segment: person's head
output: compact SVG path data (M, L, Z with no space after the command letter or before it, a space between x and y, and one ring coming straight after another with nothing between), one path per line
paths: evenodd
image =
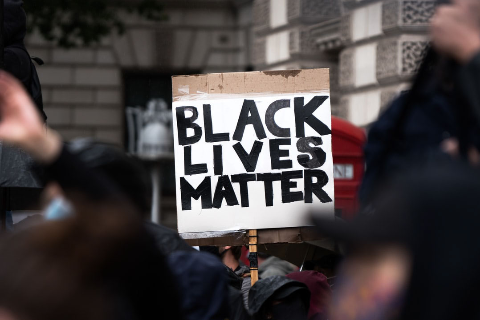
M147 171L140 161L127 155L122 151L111 145L90 139L83 138L74 140L68 143L67 147L71 153L78 157L86 166L106 176L128 199L138 212L145 218L150 214L152 190L151 179ZM61 208L58 199L64 197L68 198L60 187L55 182L51 182L46 185L44 195L44 205L51 205L54 200L53 209Z
M239 265L239 260L241 256L241 246L219 246L221 247L213 246L201 246L200 251L208 252L220 258L225 265L234 271Z
M241 252L242 248L241 246L222 246L224 247L219 247L219 253L222 258L226 255L228 255L232 257L234 259L238 261L239 260L241 256Z
M178 319L179 307L169 269L163 257L157 250L153 241L144 234L139 216L131 213L122 204L108 203L86 203L82 207L78 207L76 215L62 220L46 222L40 225L9 235L0 242L0 255L2 259L0 266L0 319L28 320L85 319L95 320L124 319L151 319L151 315L156 315L160 318L166 314Z
M26 33L26 15L23 9L23 0L4 0L4 28L3 33L4 41L4 45L7 46L14 44L22 44Z
M360 213L353 222L338 221L327 222L323 226L319 221L317 227L321 230L325 227L326 234L339 242L346 255L338 269L338 274L336 278L329 319L335 320L346 319L354 320L362 319L363 315L376 319L391 319L390 314L397 316L400 309L400 303L408 285L411 269L412 258L409 246L414 241L413 230L407 213L408 207L399 192L393 194L386 190L379 197L375 214Z
M268 319L281 320L285 319L306 320L309 308L310 292L306 285L300 282L289 279L284 276L273 276L257 281L254 286L250 289L249 296L249 309L256 320L264 320Z

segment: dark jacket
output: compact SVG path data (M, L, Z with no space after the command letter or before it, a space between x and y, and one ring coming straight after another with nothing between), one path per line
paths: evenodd
M262 313L265 307L268 307L268 303L277 299L282 300L294 294L298 294L301 296L303 303L307 310L308 310L310 298L310 293L306 285L300 282L289 279L284 276L273 276L257 281L254 286L250 289L249 298L249 309L251 314L255 316L256 319L261 319ZM292 320L296 320L299 318L292 318ZM295 313L295 310L290 310L294 313ZM305 320L306 318L306 312L305 314Z
M157 245L160 250L164 255L168 255L176 251L191 251L189 252L196 251L184 241L177 232L164 226L149 221L145 221L145 226L146 230L152 235L155 240Z
M408 93L404 93L397 98L392 103L371 127L368 134L368 139L364 149L365 154L366 170L360 190L360 196L361 202L364 207L371 201L378 181L386 182L392 177L410 169L412 164L427 166L440 159L447 157L440 149L441 142L449 138L458 138L464 128L469 127L468 137L472 145L480 146L480 132L478 124L474 123L463 124L459 123L459 109L464 103L457 99L459 93L451 90L444 90L444 86L432 75L431 83L427 83L412 107L403 125L399 136L392 140L394 129L407 100ZM382 157L385 148L391 148L386 156ZM458 80L455 86L460 89L464 86L459 85ZM471 78L480 77L472 74ZM463 75L463 79L467 80L467 76Z
M414 220L416 244L413 248L413 264L409 288L406 297L402 319L480 319L480 312L478 306L478 298L480 294L480 276L478 272L480 265L480 243L477 238L480 227L479 205L480 173L478 169L457 161L456 163L441 167L435 166L415 175L405 182L403 190L409 197L412 209L410 214ZM457 70L457 82L460 96L471 106L473 115L480 113L480 52L470 62Z
M252 319L247 311L248 309L244 302L244 293L243 288L246 280L250 281L250 277L245 279L238 274L239 272L241 275L241 270L245 271L245 267L234 272L229 267L225 266L225 269L227 274L229 286L230 318L230 320L247 320Z
M397 214L404 216L410 227L408 229L410 252L412 260L412 266L408 289L403 300L403 310L401 319L445 320L450 319L480 319L480 312L478 306L478 298L480 294L480 241L478 241L478 231L480 227L480 204L479 200L480 186L480 171L459 161L451 161L451 164L433 165L428 168L412 172L396 183L395 194L401 204ZM403 211L400 207L409 209Z
M250 269L249 267L245 265L240 261L240 264L238 268L234 271L242 280L241 288L240 288L243 298L244 306L247 311L248 309L248 296L251 285Z
M32 83L34 77L38 78L35 67L24 45L24 39L26 35L26 15L23 9L23 0L5 0L4 5L4 30L3 34L4 40L4 64L5 70L13 75L22 82L25 88L34 99L39 111L44 119L47 117L43 111L43 103L41 100L41 88L38 88L39 92L33 92Z
M225 271L225 266L214 256L208 253L194 251L190 252L179 251L171 254L168 258L169 264L180 292L181 306L186 320L223 320L229 317L229 293L228 278Z
M252 318L249 314L244 305L242 293L241 291L232 287L229 287L229 294L230 312L230 316L229 320L252 320Z

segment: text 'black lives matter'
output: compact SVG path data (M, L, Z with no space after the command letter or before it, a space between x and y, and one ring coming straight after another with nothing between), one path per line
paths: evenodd
M315 197L322 203L332 202L331 198L323 189L329 181L328 175L320 168L326 163L327 153L322 149L323 143L322 136L331 135L331 129L313 114L326 102L329 96L314 96L306 105L304 96L291 99L280 99L270 103L265 112L264 123L254 100L244 99L236 125L232 137L237 143L231 144L229 132L215 132L214 127L219 125L213 123L212 112L221 108L212 109L211 104L203 104L203 127L200 123L199 112L195 106L187 106L177 107L175 111L177 126L178 142L183 148L183 166L185 177L179 178L182 210L191 210L193 200L201 200L202 209L220 208L224 202L226 206L250 207L249 189L254 183L263 185L266 208L274 205L274 186L281 187L281 203L300 202L313 203ZM203 178L202 182L195 187L185 178L192 175L209 174L208 161L200 161L206 163L193 163L193 153L204 155L206 151L204 146L192 147L203 138L213 147L213 153L208 152L209 157L213 157L213 173ZM268 144L271 172L255 173L261 153L265 148L263 139L267 138L265 127L275 138L268 139ZM279 111L287 112L293 102L294 106L292 124L293 128L281 127L274 118ZM224 171L232 172L232 168L224 168L225 164L236 163L230 159L225 160L223 156L233 154L228 148L232 148L244 168L233 168L238 174L224 175ZM255 139L249 153L242 142L247 126L251 126L255 133ZM296 156L297 163L305 169L286 171L293 168L294 164L290 157L291 144L295 144L297 150L300 154ZM318 136L305 136L305 123L315 130ZM304 179L303 190L297 190L298 179ZM238 184L239 196L234 192L233 183ZM228 113L215 119L226 119ZM295 131L296 138L291 136L291 130ZM212 178L217 180L216 185L212 185ZM283 114L284 119L289 114Z

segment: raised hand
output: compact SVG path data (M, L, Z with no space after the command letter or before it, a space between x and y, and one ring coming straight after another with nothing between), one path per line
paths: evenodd
M472 59L474 55L480 52L480 1L476 0L455 0L452 5L447 5L439 6L431 22L431 34L433 46L440 52L456 60L461 63L466 63Z
M22 148L33 156L36 160L47 163L53 161L59 153L61 148L61 140L59 136L56 132L45 127L34 104L20 82L6 72L0 70L0 140L6 143Z

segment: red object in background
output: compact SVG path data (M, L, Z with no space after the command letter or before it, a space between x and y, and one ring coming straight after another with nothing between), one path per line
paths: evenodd
M245 247L247 246L242 246L242 253L240 259L246 266L250 266L250 264L248 258L249 250Z
M364 162L363 147L366 141L365 131L361 128L357 127L345 120L336 117L332 117L332 144L334 171L335 203L335 207L336 215L347 220L353 218L359 208L359 204L358 193L364 172ZM249 267L248 254L248 248L242 247L241 261Z
M364 162L363 147L366 141L365 133L363 129L355 126L349 122L336 117L332 117L332 146L334 170L335 206L336 215L347 220L352 218L356 213L359 208L358 192L364 172Z

